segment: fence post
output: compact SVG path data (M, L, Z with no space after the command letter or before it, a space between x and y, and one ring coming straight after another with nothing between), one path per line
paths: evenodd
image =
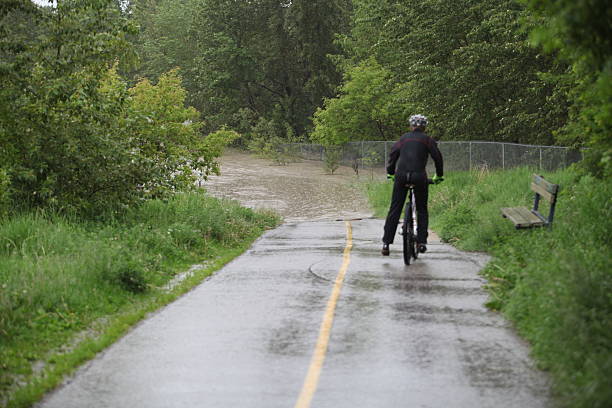
M387 143L386 141L382 142L384 143L384 154L383 161L386 162L387 154Z
M502 169L505 169L505 143L502 143Z
M364 168L363 166L364 150L364 142L362 139L361 144L361 151L359 160L358 165L361 165L362 170Z
M472 143L470 140L469 145L469 169L471 172L472 168Z
M539 151L539 168L541 172L542 169L542 149L540 146Z

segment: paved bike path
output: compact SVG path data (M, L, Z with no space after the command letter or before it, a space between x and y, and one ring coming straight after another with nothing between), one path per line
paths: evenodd
M185 296L150 317L77 372L76 376L38 405L45 408L96 407L296 407L317 344L321 323L347 248L347 225L343 222L323 221L284 225L265 234L252 248ZM532 367L526 345L516 336L504 319L482 306L486 299L478 271L487 260L480 256L462 253L447 245L431 243L429 252L408 268L403 265L399 245L392 246L392 257L384 258L379 255L382 220L351 221L352 235L350 261L333 316L333 324L321 372L312 395L312 407L535 407L547 406L547 378Z

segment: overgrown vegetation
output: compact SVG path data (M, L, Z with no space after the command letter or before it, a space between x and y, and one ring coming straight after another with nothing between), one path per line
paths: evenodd
M14 216L0 224L0 347L0 403L10 395L26 399L15 406L32 402L23 391L14 394L20 384L34 383L53 371L57 377L56 358L66 359L73 350L61 350L62 346L75 341L75 336L90 328L103 317L108 323L102 324L88 337L101 338L112 325L108 324L127 311L144 310L171 291L164 287L176 274L185 271L190 264L234 255L263 231L276 225L278 218L273 214L256 213L233 202L216 200L201 193L177 194L167 201L152 200L127 211L124 215L99 222L90 222L42 211ZM33 366L45 366L44 372L36 372ZM33 393L41 393L47 385ZM71 370L72 365L59 370Z
M325 148L324 155L324 167L327 173L333 175L336 170L340 167L340 162L342 158L342 149L338 146L329 146Z
M186 105L187 93L178 70L172 66L150 79L126 75L136 61L132 40L138 31L127 2L112 0L76 0L48 1L49 7L39 7L29 0L0 1L0 224L0 405L29 406L67 373L108 345L146 314L178 296L239 252L265 229L279 222L275 215L254 213L233 203L219 201L195 191L197 181L219 172L218 158L227 144L240 135L221 126L205 129L198 110ZM211 263L186 284L165 290L164 285L191 264L205 260Z
M135 18L141 29L135 41L144 63L141 72L153 77L177 66L183 69L192 104L207 118L206 131L226 125L240 133L248 140L262 119L273 124L274 138L289 139L292 133L303 138L310 127L310 117L325 97L331 97L342 76L327 55L339 53L339 48L334 42L335 33L347 32L351 0L302 0L287 2L272 0L242 1L216 0L137 0L130 2Z
M567 92L569 104L569 119L557 133L557 138L568 145L589 147L582 167L597 177L604 178L612 175L612 90L612 5L607 0L591 0L587 2L576 2L569 0L522 0L528 5L531 12L539 18L540 24L533 28L531 35L531 41L549 51L553 50L557 51L561 60L571 64L571 69L552 79L558 84L557 88Z
M487 277L490 296L489 306L499 310L511 319L519 331L532 345L533 354L541 366L550 372L554 379L558 405L570 407L606 407L612 398L608 380L612 375L612 355L609 348L612 343L612 269L610 233L612 226L612 185L607 181L581 176L574 169L542 174L550 181L561 185L553 230L516 231L511 222L501 217L500 207L532 204L533 194L529 188L532 169L490 172L485 170L450 174L445 182L430 189L430 209L432 227L443 240L465 250L488 251L494 258L482 273ZM369 186L369 196L379 215L385 215L390 197L390 183L376 183Z
M527 172L459 174L453 181L435 189L432 212L442 214L433 221L445 239L467 249L491 248L498 260L488 269L496 306L504 310L533 343L536 355L555 375L560 392L571 406L596 406L609 397L602 381L610 377L609 336L609 269L610 172L612 167L612 39L609 1L533 0L251 0L60 0L41 7L29 0L0 1L0 273L3 278L0 324L2 359L12 376L2 378L1 389L10 389L15 373L30 378L29 364L100 316L122 309L130 300L155 299L154 292L199 248L213 248L235 233L238 241L251 235L245 224L265 222L245 210L220 208L207 199L183 194L195 187L194 181L219 171L217 159L226 144L236 140L283 163L287 156L277 146L284 142L310 139L327 145L329 172L335 170L334 146L350 140L395 139L405 130L408 115L419 112L432 118L431 135L445 139L473 139L589 147L579 172L569 171L547 175L564 186L559 214L555 230L517 233L497 215L497 207L527 200L528 191L519 179L529 178ZM82 356L57 365L59 372L68 371L86 357ZM90 310L82 303L86 295L97 302ZM58 378L49 376L42 387L51 387ZM89 293L66 291L82 285ZM36 340L44 346L39 353L34 345ZM29 336L37 329L44 338ZM562 255L545 258L554 250Z
M407 130L407 117L418 112L425 113L431 120L430 132L437 138L447 140L489 140L538 144L553 144L552 131L560 127L566 116L567 102L555 91L554 85L540 77L541 72L552 74L561 73L566 68L528 44L526 31L521 27L521 19L529 28L536 24L528 10L516 0L462 0L450 2L441 0L384 1L356 0L351 34L342 37L343 57L339 59L345 79L338 96L325 102L325 108L315 114L314 140L331 142L354 140L394 140Z
M179 65L184 73L190 101L207 118L206 129L227 125L242 135L241 143L246 146L253 137L265 153L267 145L290 140L309 140L329 146L356 140L394 140L407 130L406 119L417 111L431 118L430 135L442 140L486 140L535 144L555 144L578 148L589 147L583 167L598 177L607 177L610 168L612 115L610 6L607 1L575 2L568 0L412 0L255 1L234 3L223 0L134 0L129 2L135 22L142 28L133 40L144 62L138 72L154 77ZM262 122L267 129L261 133Z
M156 85L143 78L131 89L118 73L117 61L128 62L132 54L128 36L134 34L133 25L114 0L61 1L55 9L38 8L28 1L11 2L0 7L1 29L0 54L3 58L0 73L3 86L0 92L0 170L2 185L7 184L1 195L3 204L9 201L22 208L49 208L91 216L111 208L118 210L138 203L144 199L161 197L193 187L196 174L206 174L219 171L215 159L228 140L223 140L221 134L208 138L203 137L198 113L194 108L185 106L186 93L176 70L160 74Z
M533 144L557 144L576 148L589 147L582 167L599 178L609 177L612 151L612 88L611 5L605 0L586 2L542 0L459 0L450 2L442 0L354 0L351 29L348 34L339 33L338 43L343 52L333 58L344 75L336 96L327 99L314 115L311 140L328 146L356 140L394 140L407 130L407 118L413 113L424 113L432 120L428 132L438 140L485 140Z

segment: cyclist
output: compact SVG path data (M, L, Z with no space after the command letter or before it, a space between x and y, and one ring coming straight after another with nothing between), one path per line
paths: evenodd
M428 177L426 171L428 156L433 158L436 170L436 175L433 179L435 183L441 182L443 178L443 159L435 141L424 133L429 121L425 116L417 114L410 117L409 122L411 131L403 135L393 146L390 152L386 170L389 178L394 178L394 184L391 204L384 228L382 255L389 256L389 245L393 243L401 213L405 202L408 190L406 184L415 184L415 203L418 216L417 227L417 242L419 252L423 253L427 250L428 224L428 211L427 207L428 195Z

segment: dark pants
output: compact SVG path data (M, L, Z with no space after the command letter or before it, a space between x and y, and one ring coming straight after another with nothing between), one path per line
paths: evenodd
M415 185L415 192L416 210L418 215L417 226L417 242L426 244L428 235L428 211L427 207L428 197L428 185L426 173L410 173L406 174L396 174L391 203L388 215L385 223L384 230L383 243L388 244L393 243L401 213L405 203L408 190L406 186L410 177L410 183Z

